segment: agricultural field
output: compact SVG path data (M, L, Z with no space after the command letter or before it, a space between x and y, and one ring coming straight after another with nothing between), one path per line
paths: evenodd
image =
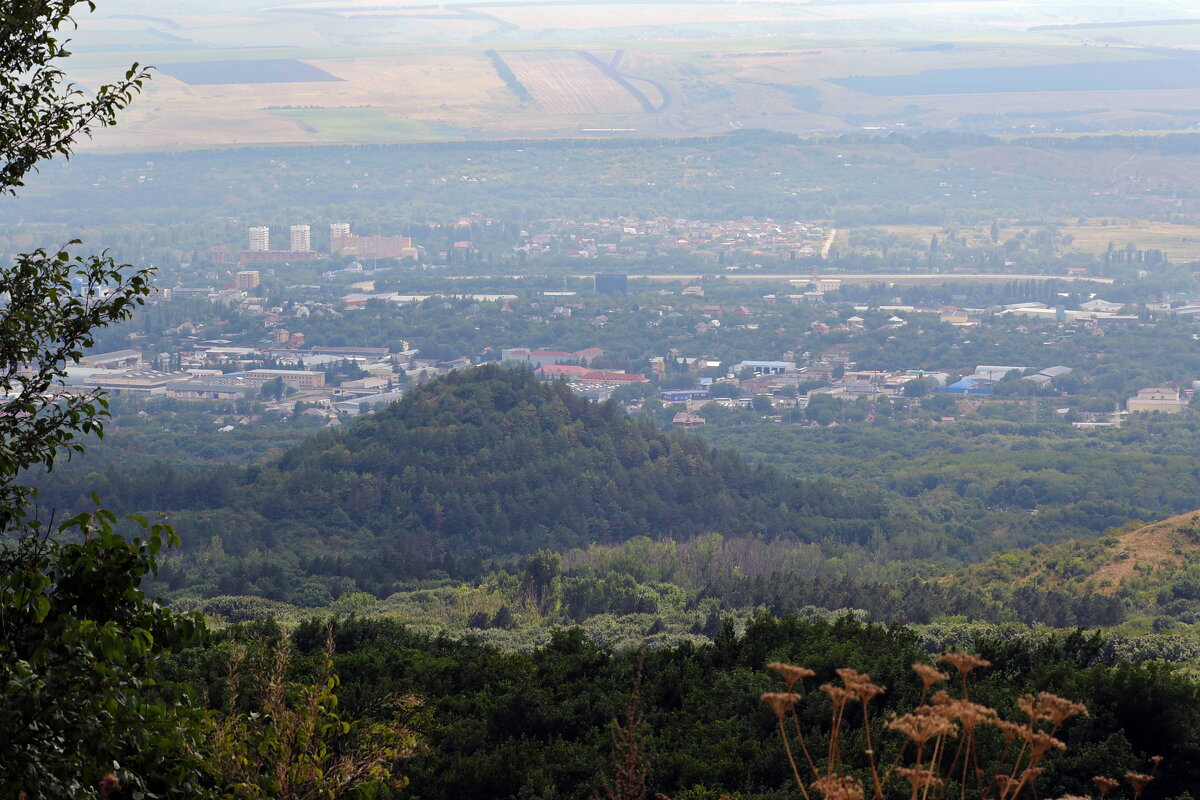
M117 148L195 147L221 141L234 144L347 142L423 141L432 138L461 138L461 128L482 128L489 121L488 111L502 111L516 104L483 54L315 59L304 63L336 79L332 81L189 85L159 70L142 101L133 105L118 129L100 132L95 144Z
M1106 224L1094 221L1087 225L1069 225L1059 228L1060 234L1072 236L1070 248L1081 252L1102 253L1112 244L1115 249L1123 249L1130 244L1139 249L1161 249L1172 262L1184 262L1200 260L1200 225L1188 225L1140 220L1121 220Z
M558 50L503 53L504 61L542 109L553 114L589 114L609 112L634 113L642 110L638 100L627 90L580 52Z
M322 142L341 142L349 140L371 143L432 141L458 138L460 134L454 129L439 123L395 117L379 109L273 109L270 113L277 117L294 120L302 131L313 134Z
M239 60L193 62L181 62L162 65L159 71L189 85L280 83L308 83L342 80L310 64L294 59L262 59L253 61Z
M1181 263L1200 260L1200 225L1179 224L1146 220L1110 220L1106 219L1049 225L1057 234L1059 247L1065 252L1101 254L1110 248L1122 250L1130 246L1139 250L1161 250L1172 262ZM975 247L988 246L991 242L991 224L947 227L931 225L888 225L884 224L839 229L835 243L842 251L853 250L878 252L878 248L862 244L877 240L876 232L896 237L897 242L923 247L936 235L942 239L951 234L965 239L968 246ZM1021 236L1030 236L1042 226L1023 225L1011 220L998 220L997 225L999 243Z
M112 150L264 143L411 141L413 133L471 139L594 135L681 136L760 128L798 133L958 130L1004 135L1075 135L1117 131L1200 129L1200 82L1195 78L1200 25L1161 20L1200 21L1200 9L1181 9L1177 0L1150 0L1116 9L1060 0L1015 0L1009 3L892 2L848 3L715 0L711 2L480 2L438 6L412 0L305 0L279 5L260 0L213 0L200 7L174 0L155 5L152 16L138 0L107 0L75 35L75 79L88 88L121 73L134 60L161 68L118 132L100 135L93 146ZM320 111L306 121L278 109ZM529 95L515 91L505 69ZM370 109L369 113L339 113L337 109ZM410 120L411 124L388 127L388 120Z

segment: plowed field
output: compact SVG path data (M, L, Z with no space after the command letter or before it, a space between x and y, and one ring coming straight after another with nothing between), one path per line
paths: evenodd
M576 51L558 51L506 52L502 54L505 62L542 108L549 113L573 114L642 112L641 106L633 95Z

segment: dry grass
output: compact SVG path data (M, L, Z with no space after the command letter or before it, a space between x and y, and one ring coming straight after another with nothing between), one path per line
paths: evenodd
M1095 577L1098 592L1110 595L1116 592L1124 580L1133 578L1139 570L1159 570L1176 567L1183 563L1187 551L1196 549L1197 544L1194 538L1185 533L1185 529L1194 531L1200 523L1200 512L1191 512L1140 528L1121 535L1109 561L1096 570Z
M1144 220L1111 220L1112 224L1103 224L1098 219L1083 225L1065 224L1054 226L1061 236L1071 236L1073 240L1062 248L1068 252L1084 252L1099 255L1106 251L1110 243L1118 250L1132 244L1137 249L1158 249L1166 253L1169 259L1178 263L1200 259L1200 225L1177 224ZM944 239L943 226L919 225L885 225L862 226L852 229L839 229L836 244L840 247L850 247L850 236L858 230L879 230L926 245L934 234ZM958 227L958 234L966 236L971 246L990 246L990 224ZM1001 243L1028 228L1033 231L1037 226L1019 226L1000 220L999 233ZM1055 156L1051 153L1042 153L1049 160Z
M94 144L99 147L162 147L281 142L290 143L330 141L329 137L299 124L291 117L271 113L270 107L306 107L323 112L323 117L337 116L338 109L346 109L344 124L329 126L339 131L338 142L381 141L375 120L381 115L457 127L486 125L492 112L513 104L502 81L481 53L461 53L312 60L307 61L342 80L335 82L268 84L187 85L160 72L116 128L99 133ZM356 118L371 122L359 137L353 127ZM392 140L406 140L405 129L398 124ZM377 112L372 119L361 114L363 107Z
M1130 244L1139 249L1158 249L1164 251L1171 261L1182 262L1200 259L1200 225L1187 225L1134 220L1106 226L1095 223L1084 226L1067 226L1060 228L1061 233L1070 235L1075 238L1068 249L1082 252L1103 253L1111 242L1116 249L1123 249Z

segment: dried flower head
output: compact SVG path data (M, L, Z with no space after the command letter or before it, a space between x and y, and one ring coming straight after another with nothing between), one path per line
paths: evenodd
M918 675L921 679L925 688L928 689L935 683L942 681L948 680L949 676L945 673L932 666L918 662L913 664L912 668Z
M1115 779L1103 776L1095 776L1092 780L1096 786L1101 800L1113 789L1118 788L1119 782Z
M1033 731L1028 738L1032 754L1035 759L1039 758L1051 749L1066 750L1066 743L1046 733L1038 731Z
M939 691L932 697L932 703L936 713L946 718L958 721L964 729L970 730L981 724L991 723L997 720L997 712L992 708L961 699L953 698L944 691Z
M857 780L851 777L842 775L831 775L822 778L812 783L811 787L827 800L863 800L865 795L863 785Z
M792 691L794 684L801 679L814 676L815 672L809 669L780 662L770 662L767 667L779 673L786 683L788 691Z
M1124 777L1133 787L1136 795L1141 793L1154 778L1153 776L1139 773L1127 772Z
M925 768L897 768L896 773L906 780L907 780L915 792L928 787L934 788L942 786L943 782L931 769Z
M994 724L1000 729L1004 736L1006 742L1010 742L1014 740L1027 740L1032 733L1032 729L1028 726L1022 725L1004 720L997 719Z
M1165 759L1160 755L1155 755L1148 759L1150 763L1156 767Z
M949 664L957 669L961 675L967 675L974 669L978 667L983 668L990 666L991 662L975 654L955 652L948 652L943 654L938 658L939 663L945 663Z
M827 683L822 685L818 688L829 696L835 708L841 708L848 702L854 701L859 699L859 693L853 689L839 687Z
M904 734L911 740L920 745L936 737L949 736L957 736L957 725L943 717L931 714L917 714L913 713L894 718L887 723L886 727L891 730L895 730Z
M835 670L846 689L854 693L861 700L868 701L874 697L885 692L886 687L872 683L870 675L847 668L842 668Z
M1021 772L1019 782L1028 785L1032 783L1043 771L1041 767L1028 767Z
M1030 717L1031 722L1042 720L1048 721L1056 727L1060 725L1067 719L1074 716L1088 716L1088 711L1085 705L1073 702L1047 692L1041 692L1037 695L1027 694L1020 698L1017 703L1018 707Z
M761 700L769 706L778 719L782 719L788 710L792 709L801 696L795 693L788 692L786 693L766 693L761 696Z

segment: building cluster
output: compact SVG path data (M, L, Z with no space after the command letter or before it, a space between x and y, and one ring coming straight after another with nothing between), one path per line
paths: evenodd
M313 250L311 228L308 224L290 225L287 249L271 249L271 232L269 226L251 226L247 232L247 248L238 254L239 265L305 262L317 260L326 255ZM351 233L349 223L330 223L330 255L374 259L378 258L417 259L420 253L413 245L410 236L361 236ZM228 255L224 248L213 248L211 253L214 263L221 264L226 262Z
M332 421L341 416L353 416L394 402L402 396L399 382L422 382L471 365L470 359L422 359L414 348L392 354L387 347L339 347L317 346L305 350L239 347L225 340L197 341L190 350L182 352L174 369L144 361L140 351L133 349L90 355L67 370L61 390L85 392L101 389L112 395L159 397L187 401L261 399L268 401L267 411L287 412L303 401L310 416L323 416ZM332 383L328 375L344 371L350 365L360 377Z
M592 400L601 401L608 400L619 387L650 383L649 379L642 375L621 370L609 370L593 367L593 362L604 355L603 349L593 347L573 352L547 349L509 348L501 350L501 363L528 366L539 379L545 381L565 381L575 393Z
M654 252L684 251L717 260L732 254L792 259L820 256L829 231L814 222L780 222L747 218L735 221L712 221L665 218L643 219L631 217L617 217L588 221L569 219L547 219L540 222L542 230L535 233L525 232L517 248L529 255L545 254L564 255L570 258L590 258L604 256L634 260L644 259Z

